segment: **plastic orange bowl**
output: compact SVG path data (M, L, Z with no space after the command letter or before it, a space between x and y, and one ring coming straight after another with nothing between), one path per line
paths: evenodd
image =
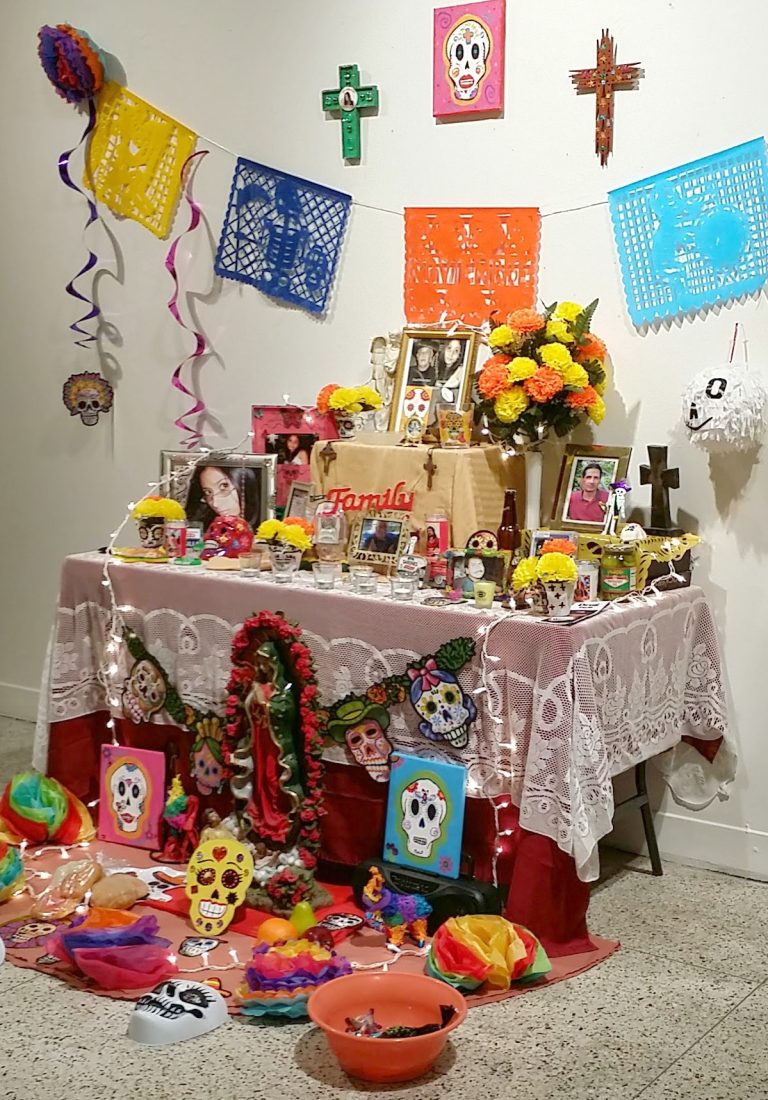
M464 997L451 986L423 974L356 973L333 980L317 988L310 996L307 1008L309 1016L324 1032L330 1048L345 1071L351 1076L375 1082L401 1082L411 1080L429 1071L443 1049L449 1032L457 1027L466 1017L467 1007ZM351 1035L346 1032L346 1018L362 1015L373 1009L375 1020L385 1028L398 1025L417 1027L440 1021L440 1004L456 1007L456 1014L448 1026L437 1032L408 1038L384 1039Z

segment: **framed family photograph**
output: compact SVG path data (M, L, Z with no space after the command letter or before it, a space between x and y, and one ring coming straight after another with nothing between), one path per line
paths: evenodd
M415 329L404 329L402 336L390 411L389 430L404 431L407 423L417 415L426 421L426 431L437 437L437 406L441 405L460 410L470 400L478 348L478 334L472 331L458 329L454 331Z
M632 451L630 447L593 446L570 444L565 447L550 524L559 530L599 531L603 526L606 507L611 489L611 484L626 477Z
M405 553L410 534L410 526L407 514L392 510L378 510L357 514L353 524L349 544L348 555L350 559L360 563L373 563L394 566L401 555Z
M310 476L310 456L313 444L321 440L338 439L338 432L335 419L329 414L322 414L315 408L292 405L252 406L253 451L257 454L273 455L276 463L276 504L281 507L286 505L291 484L296 481L306 482Z
M242 516L254 530L263 520L274 516L276 456L272 455L218 452L162 451L160 473L164 492L184 506L188 523L201 525L204 532L218 516ZM197 459L194 465L189 465L193 457Z
M305 482L293 481L289 487L285 512L285 517L297 517L309 521L313 520L314 508L313 500L314 486L312 482Z

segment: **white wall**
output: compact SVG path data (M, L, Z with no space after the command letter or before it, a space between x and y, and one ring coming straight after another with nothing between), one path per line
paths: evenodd
M399 211L405 205L540 205L544 212L600 202L612 187L765 133L768 124L762 74L745 45L765 17L761 0L730 0L727 35L715 33L722 7L711 0L679 0L651 5L603 0L519 0L509 3L506 116L498 120L437 125L431 116L431 0L369 2L286 0L182 0L114 2L2 3L5 49L0 74L2 137L3 282L0 291L3 360L0 436L3 457L0 682L0 711L31 714L63 555L99 545L157 469L158 451L178 443L172 421L183 406L168 384L173 368L190 346L165 309L171 286L162 264L167 246L135 224L107 218L120 250L123 280L99 279L100 301L117 341L104 346L117 376L115 414L97 429L84 429L61 406L60 385L72 371L91 368L94 355L74 349L66 331L76 308L62 288L83 260L84 203L57 180L56 156L78 139L82 122L48 85L35 58L38 25L68 19L120 60L131 89L229 149L353 193L359 201ZM598 442L635 445L633 484L647 443L669 443L681 470L680 515L706 538L697 572L716 609L727 655L743 762L731 800L693 818L664 800L662 846L671 853L768 876L764 678L766 572L766 464L727 458L716 465L690 447L677 432L679 396L687 377L725 356L735 319L746 325L753 363L760 366L768 346L768 313L761 297L640 337L627 319L605 205L544 218L540 286L542 298L601 299L595 326L612 350L616 384ZM332 306L324 320L274 304L251 288L212 280L210 248L198 237L186 284L200 293L198 315L217 353L200 376L204 395L223 428L207 441L233 443L246 434L251 401L310 400L323 382L363 380L371 335L401 324L402 220L396 215L354 207ZM646 74L640 90L617 95L615 155L603 170L592 151L594 102L575 95L567 72L594 63L594 41L606 24L616 36L620 60L643 62ZM323 118L319 92L336 83L337 65L354 61L381 90L382 110L363 124L364 163L348 168L341 161L339 123ZM233 166L232 157L214 147L198 174L197 193L217 239ZM637 489L633 501L647 506L648 489ZM97 251L108 259L110 243L99 237Z

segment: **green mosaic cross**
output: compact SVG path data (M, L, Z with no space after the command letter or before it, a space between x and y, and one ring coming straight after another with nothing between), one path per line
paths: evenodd
M325 112L340 112L342 128L342 152L345 159L356 160L361 157L360 111L364 109L378 109L379 101L377 86L361 87L358 65L348 65L339 67L339 89L322 91L322 107Z

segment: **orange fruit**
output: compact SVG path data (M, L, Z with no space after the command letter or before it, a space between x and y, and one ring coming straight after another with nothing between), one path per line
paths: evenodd
M264 921L258 928L258 937L261 941L272 945L287 940L294 940L298 938L298 932L291 922L282 918L276 917L271 917Z

